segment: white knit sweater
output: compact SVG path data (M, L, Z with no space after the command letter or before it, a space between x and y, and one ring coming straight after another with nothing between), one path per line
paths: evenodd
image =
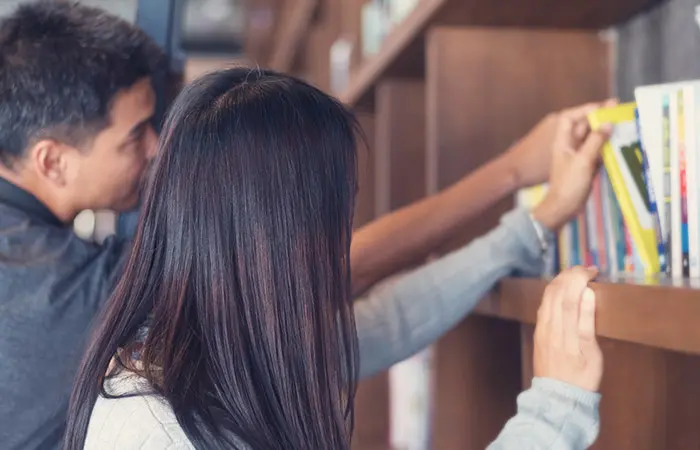
M88 429L84 450L195 450L178 423L170 406L160 397L154 394L149 394L150 390L146 380L135 375L123 373L105 382L105 388L108 393L116 395L135 393L143 393L144 395L111 399L100 396L94 407Z

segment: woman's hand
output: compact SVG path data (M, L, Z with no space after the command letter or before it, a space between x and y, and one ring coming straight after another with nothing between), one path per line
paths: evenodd
M548 193L543 201L533 212L535 219L552 231L556 231L575 216L584 205L589 195L593 180L599 169L601 149L609 137L610 127L604 127L597 131L592 131L589 126L587 116L598 108L616 104L614 100L602 104L593 103L559 113L557 121L557 130L552 144L551 155L551 164Z
M598 391L603 373L603 357L595 335L595 295L587 285L597 274L597 270L578 267L563 272L548 285L545 291L538 315L534 338L534 376L552 378L591 391Z

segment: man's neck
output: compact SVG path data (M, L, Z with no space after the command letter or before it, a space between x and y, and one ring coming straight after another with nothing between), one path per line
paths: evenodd
M8 169L4 167L0 164L0 177L31 194L37 199L56 216L59 220L65 224L71 223L78 213L69 207L52 195L49 189L42 188L41 184L30 175Z

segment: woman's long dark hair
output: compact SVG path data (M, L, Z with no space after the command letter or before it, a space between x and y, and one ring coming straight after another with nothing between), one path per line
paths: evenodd
M104 385L113 356L122 355L117 371L130 366L127 360L138 345L137 331L150 315L148 331L137 370L172 407L182 428L197 448L233 448L274 449L349 449L357 371L357 339L351 302L349 252L356 185L356 121L341 104L300 80L267 71L238 68L209 74L187 87L175 102L167 118L142 208L142 217L125 271L104 311L78 373L70 405L65 445L68 450L83 449L92 409L99 394L107 395Z

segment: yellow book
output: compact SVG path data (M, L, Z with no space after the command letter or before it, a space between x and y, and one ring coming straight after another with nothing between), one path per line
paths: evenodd
M613 126L611 137L604 147L602 155L604 164L634 245L638 253L646 275L654 275L660 272L660 266L654 220L650 207L644 176L640 140L635 115L636 103L632 102L609 108L604 108L590 114L588 120L594 130L607 123Z

